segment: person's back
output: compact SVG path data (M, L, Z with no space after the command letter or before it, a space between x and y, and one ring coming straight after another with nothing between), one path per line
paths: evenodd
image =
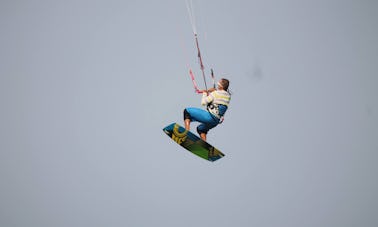
M220 119L223 117L228 108L231 98L231 96L229 92L224 90L216 90L212 92L208 95L209 96L203 97L201 104L203 105L207 105L208 111L215 116Z

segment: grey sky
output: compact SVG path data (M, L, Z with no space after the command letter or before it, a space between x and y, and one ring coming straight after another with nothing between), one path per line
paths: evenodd
M199 106L201 97L194 93L188 74L189 66L195 70L198 83L202 85L191 28L184 1L86 1L82 0L54 1L19 1L1 0L0 8L0 226L8 227L35 226L236 226L299 226L343 226L378 227L378 153L378 2L369 0L351 1L326 0L316 1L194 1L200 43L207 72L212 66L218 78L222 76L230 78L233 97L225 122L210 132L207 139L227 156L214 163L207 162L189 153L174 143L163 133L162 128L172 122L182 123L182 110L187 106Z

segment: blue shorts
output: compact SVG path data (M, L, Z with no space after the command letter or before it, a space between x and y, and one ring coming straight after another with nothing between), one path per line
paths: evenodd
M202 123L197 127L197 131L199 134L203 133L207 134L209 130L213 128L219 124L219 119L218 119L210 113L208 111L198 108L186 108L184 111L184 119L190 119L190 121L194 121Z

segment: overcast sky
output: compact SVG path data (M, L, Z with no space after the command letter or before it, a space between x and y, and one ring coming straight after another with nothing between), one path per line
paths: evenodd
M208 141L224 153L225 157L213 163L201 159L180 147L165 135L162 128L173 122L182 123L182 111L186 106L200 107L200 96L195 94L188 73L190 67L196 73L198 85L203 86L192 30L185 1L55 0L0 0L0 227L144 226L291 227L374 227L378 225L378 2L371 0L263 0L253 1L241 0L193 1L201 49L207 74L213 67L217 78L228 77L233 95L224 123L209 132Z

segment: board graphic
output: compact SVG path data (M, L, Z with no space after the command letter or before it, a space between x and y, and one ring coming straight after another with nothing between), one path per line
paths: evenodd
M225 155L216 148L201 139L190 131L185 130L185 128L176 123L172 123L163 129L163 130L170 138L183 147L194 154L204 159L212 162L217 160L225 156Z

